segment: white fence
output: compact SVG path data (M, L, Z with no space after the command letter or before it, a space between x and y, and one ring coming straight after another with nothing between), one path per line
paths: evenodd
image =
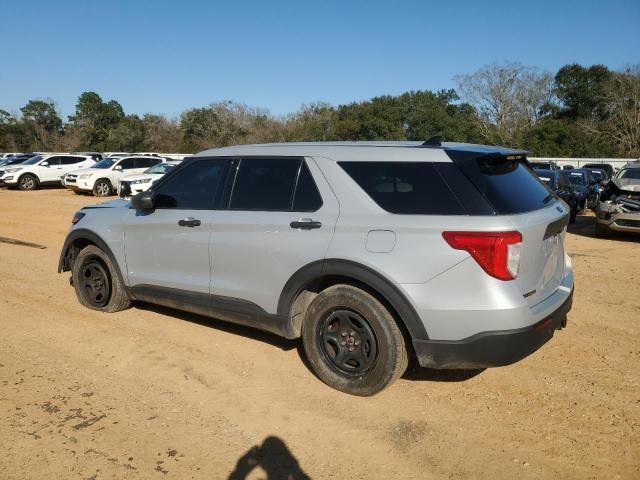
M622 168L630 162L637 161L638 159L608 158L563 158L541 157L527 157L531 161L536 161L547 162L552 161L558 164L561 168L565 165L571 165L576 168L579 168L585 164L604 163L611 165L616 169Z

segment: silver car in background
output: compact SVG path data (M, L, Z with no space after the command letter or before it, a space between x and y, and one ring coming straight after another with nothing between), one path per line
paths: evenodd
M573 270L563 247L570 209L537 178L527 164L526 152L497 147L429 141L424 142L368 142L247 145L203 151L174 168L148 190L128 200L116 200L77 211L61 253L59 271L70 271L79 303L96 310L111 312L127 309L133 301L150 302L255 327L292 339L301 337L311 368L327 385L354 395L374 395L402 375L411 357L422 367L454 369L482 368L512 364L535 351L565 325L573 294Z

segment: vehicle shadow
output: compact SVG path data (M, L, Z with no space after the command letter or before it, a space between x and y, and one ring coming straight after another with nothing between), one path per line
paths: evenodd
M585 214L577 216L575 223L568 225L567 232L572 234L590 238L600 239L605 240L609 239L630 242L637 242L640 240L640 236L621 232L615 232L611 231L604 235L597 235L595 229L595 216L591 211Z
M239 458L233 471L228 478L230 480L243 480L248 478L256 468L262 469L266 477L259 477L269 480L278 480L282 479L293 480L309 480L311 477L304 472L300 466L298 461L293 455L287 447L284 441L277 437L273 436L269 436L259 445L251 447L243 456Z
M188 322L222 331L254 340L270 344L284 351L288 351L297 348L298 344L298 340L290 340L283 338L271 333L249 327L228 322L221 320L192 313L178 310L167 307L136 301L133 305L138 309L148 311L180 319Z
M448 382L461 382L466 381L484 372L487 369L466 369L456 370L423 368L416 365L410 365L406 372L402 377L403 380L417 381Z

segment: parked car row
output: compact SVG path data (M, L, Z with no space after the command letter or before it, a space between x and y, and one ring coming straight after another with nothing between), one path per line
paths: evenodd
M582 211L588 208L595 211L596 215L594 222L595 230L598 235L605 235L612 232L640 233L640 162L632 162L616 172L613 178L609 178L607 170L587 166L581 169L550 170L537 168L533 170L543 182L560 198L570 207L570 223L574 222L578 212Z
M79 193L88 193L102 197L112 195L121 190L120 181L129 177L144 174L151 168L167 162L173 166L187 156L183 154L164 154L164 156L149 152L134 154L128 154L124 152L103 152L52 153L33 152L26 154L16 153L0 157L0 186L25 190L33 190L46 185L60 185ZM148 173L152 176L136 180L134 191L139 192L147 188L168 169L160 168ZM127 181L129 187L133 184Z

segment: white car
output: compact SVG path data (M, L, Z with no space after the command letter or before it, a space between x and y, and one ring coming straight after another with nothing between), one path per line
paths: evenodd
M72 189L77 193L93 193L93 195L102 197L114 194L119 183L120 178L127 174L133 174L142 173L149 168L166 160L160 157L140 156L127 156L125 157L107 157L89 168L75 170L65 175L63 183L65 187Z
M118 192L121 197L129 197L149 189L151 185L165 174L172 168L179 164L179 161L168 161L153 166L141 174L128 174L121 178L119 183Z
M17 187L21 190L33 190L42 185L62 185L61 178L67 173L80 168L88 168L96 163L91 157L86 155L66 154L48 154L46 155L37 155L29 159L22 163L3 168L0 172L3 184L9 187Z

